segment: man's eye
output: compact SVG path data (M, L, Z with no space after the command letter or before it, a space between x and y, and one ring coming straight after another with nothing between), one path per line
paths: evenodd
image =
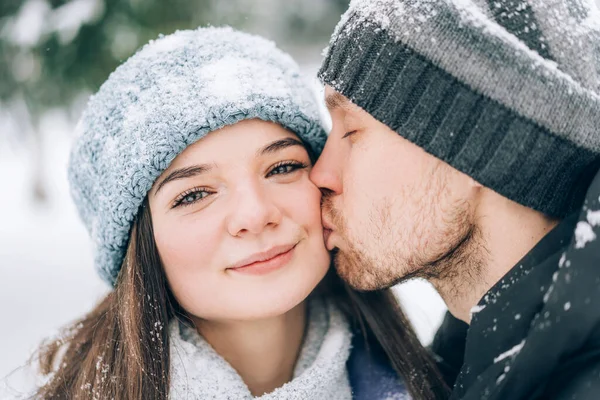
M353 130L348 132L343 135L342 139L344 139L356 133L357 131L358 130Z

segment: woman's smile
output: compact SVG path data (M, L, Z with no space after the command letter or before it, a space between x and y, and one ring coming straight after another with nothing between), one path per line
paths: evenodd
M258 253L247 258L227 269L227 271L238 273L256 275L263 275L278 270L288 264L292 260L297 243L296 244L277 246L272 248L266 252Z

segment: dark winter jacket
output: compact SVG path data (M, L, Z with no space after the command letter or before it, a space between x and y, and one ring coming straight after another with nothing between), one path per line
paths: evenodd
M566 218L534 247L516 266L483 297L474 313L464 341L465 324L450 317L446 318L433 343L433 350L443 358L446 364L453 364L458 374L451 399L481 400L486 399L561 399L600 400L600 172L589 187L585 203L580 211ZM465 350L462 358L462 345Z
M395 371L391 366L384 353L377 350L377 346L370 346L368 350L363 336L359 333L355 333L352 342L352 348L350 356L347 362L348 374L352 391L352 396L354 400L389 400L387 399L399 400L410 399L407 389Z

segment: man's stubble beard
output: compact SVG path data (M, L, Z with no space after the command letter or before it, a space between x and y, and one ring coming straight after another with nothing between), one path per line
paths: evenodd
M368 220L368 226L362 227L368 233L361 237L369 239L369 244L349 232L346 220L333 206L330 196L324 196L322 203L323 211L329 215L338 235L344 239L344 250L334 249L334 264L339 275L355 289L365 291L384 289L414 278L420 278L430 281L446 299L463 297L469 290L479 284L483 278L483 274L489 255L483 235L472 215L466 202L461 202L452 205L442 219L444 225L436 229L435 233L439 235L438 242L448 243L436 255L426 255L422 249L408 249L408 255L403 255L400 249L411 241L399 234L392 218L392 203L385 202L371 213ZM434 232L423 232L425 236Z

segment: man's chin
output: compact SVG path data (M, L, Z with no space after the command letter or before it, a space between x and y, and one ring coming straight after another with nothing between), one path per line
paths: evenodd
M371 291L387 289L404 280L403 277L385 277L381 272L376 269L377 267L368 262L361 260L361 256L352 256L338 250L334 256L334 265L339 276L354 289L360 291Z

